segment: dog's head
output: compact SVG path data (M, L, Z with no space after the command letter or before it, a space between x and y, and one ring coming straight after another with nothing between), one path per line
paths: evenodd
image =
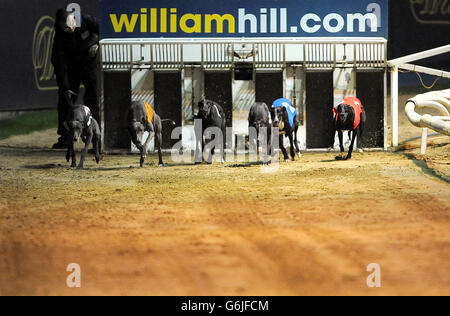
M72 120L67 123L68 129L72 138L73 142L78 142L83 132L84 125L82 122L74 120Z
M63 124L69 132L72 141L78 142L83 133L83 132L86 127L88 123L88 118L86 113L82 105L76 105L71 108L69 115L69 119Z
M336 122L340 122L343 125L345 125L350 119L353 113L353 108L349 106L344 104L340 104L335 110L336 114Z
M146 128L143 122L141 122L134 120L135 121L130 121L128 124L128 130L133 141L133 142L137 143L141 143L142 141L143 135L146 129Z
M204 99L202 99L198 104L199 111L198 113L198 117L203 119L207 119L210 115L212 106L213 106L212 102L208 100Z
M274 116L273 123L273 127L278 127L280 131L283 131L285 127L285 123L287 116L287 112L285 107L276 107L274 108L273 109Z
M76 27L76 18L74 13L67 12L67 10L65 9L59 9L56 14L55 29L66 33L72 33L75 31Z

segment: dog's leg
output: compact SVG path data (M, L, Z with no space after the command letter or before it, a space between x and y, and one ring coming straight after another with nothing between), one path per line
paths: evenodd
M144 161L142 159L144 151L144 146L139 142L138 142L137 138L133 138L132 136L132 141L133 143L140 152L141 159L140 163L142 168Z
M97 164L99 164L100 160L100 148L101 142L99 137L97 136L95 136L94 144L95 148L95 159Z
M279 144L283 154L285 162L288 162L289 161L289 157L287 153L287 151L284 145L284 135L280 135L279 138Z
M294 131L295 134L294 135L295 138L294 139L295 149L296 147L296 152L299 158L302 156L301 152L299 148L298 139L298 131L299 127L297 124Z
M101 144L101 134L100 129L97 122L94 119L93 121L93 144L95 152L95 159L97 164L98 164L100 160Z
M153 138L154 136L154 132L150 131L148 136L145 142L142 146L140 150L141 154L140 163L140 167L143 167L144 165L145 160L147 157L148 149L150 142Z
M208 163L206 164L212 164L213 162L213 157L215 154L215 148L216 150L215 146L209 151L209 155L208 158L206 162ZM212 137L208 144L208 145L214 142L215 142L217 135L213 135L213 139Z
M259 125L256 129L256 149L258 160L259 158L260 141L261 131L260 133L261 128Z
M69 148L72 161L71 166L73 168L77 167L76 166L76 156L74 148L74 144L73 141L72 141L69 146L70 146Z
M347 157L346 156L345 160L348 160L352 158L352 154L354 147L355 141L357 134L355 130L354 129L353 133L352 138L349 150Z
M163 161L161 147L162 149L162 135L161 131L155 133L155 147L156 147L158 151L159 167L164 167L164 165Z
M267 165L268 163L269 165L271 154L271 128L269 127L265 130L268 132L262 134L264 134L264 141L263 145L266 149L267 150L263 151L263 164Z
M360 124L357 129L358 133L357 133L360 145L361 145L359 149L360 152L363 152L362 137L364 132L366 120L367 119L366 114L364 111L361 115L361 120Z
M342 131L338 131L338 136L339 140L340 148L341 153L344 153L345 151L343 137L343 133Z
M295 152L294 141L294 137L292 133L292 131L289 135L290 147L291 160L294 161L295 161Z
M71 157L71 151L70 147L71 149L70 144L67 149L66 157L66 161L69 162Z
M202 122L202 131L200 140L198 142L198 146L200 150L200 154L201 160L196 161L196 164L200 164L204 162L204 158L205 140L205 132L206 128L203 120Z
M92 142L93 136L92 131L88 136L85 145L85 146L82 152L79 165L78 164L78 169L82 169L84 168L84 164L85 158L89 148L90 143Z
M225 157L226 143L227 141L226 136L226 126L223 126L222 129L222 141L223 139L222 146L222 153L221 151L222 159L222 163L225 163Z
M336 157L336 160L342 160L343 158L343 154L345 151L343 139L343 133L342 131L338 131L338 136L340 145L340 149L341 155Z

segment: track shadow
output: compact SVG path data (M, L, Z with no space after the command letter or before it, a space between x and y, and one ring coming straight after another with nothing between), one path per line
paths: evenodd
M165 168L182 167L187 167L196 166L196 164L194 163L166 163L160 168ZM152 167L158 167L160 166L154 165L149 166Z
M431 176L447 183L450 183L450 178L440 174L435 171L434 169L430 168L425 160L421 160L416 158L413 154L404 154L408 159L412 161L415 165L421 169L423 173L429 176Z
M94 168L85 167L84 170L99 171L120 171L125 170L140 169L140 167L138 166L120 166L118 167L92 167Z
M25 165L21 167L24 169L40 170L57 169L65 169L69 167L61 164L45 164L43 165Z
M226 167L230 168L243 168L255 166L260 166L264 165L263 162L259 161L260 162L249 162L237 164L234 164Z
M325 163L329 163L334 162L341 161L343 160L332 159L328 159L330 160L322 160L319 162Z

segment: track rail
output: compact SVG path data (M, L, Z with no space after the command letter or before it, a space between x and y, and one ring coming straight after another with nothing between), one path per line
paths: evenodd
M417 95L416 97L410 99L406 102L405 109L406 114L410 122L416 127L423 128L422 137L421 153L425 155L427 146L428 128L444 135L450 136L450 89L438 91ZM422 115L416 112L416 109L428 109L438 111L442 116L433 116L429 114Z

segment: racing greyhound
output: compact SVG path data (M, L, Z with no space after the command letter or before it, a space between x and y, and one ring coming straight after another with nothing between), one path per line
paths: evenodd
M205 132L208 128L215 127L220 129L222 133L222 150L221 154L223 163L225 160L226 132L226 116L225 112L221 106L217 103L213 101L203 98L198 104L199 109L198 113L193 119L202 119L202 135L198 135L196 142L196 157L200 156L199 155L200 148L202 153L204 152L205 144L204 140ZM216 147L212 149L209 153L209 157L207 161L208 164L212 164L212 156L214 155ZM199 159L196 158L196 165L202 162L203 156Z
M169 121L172 125L176 125L174 121L167 119L161 120L161 119L147 102L139 101L133 101L128 112L128 130L130 134L132 142L133 142L140 152L140 166L143 167L146 157L147 157L148 147L153 137L155 137L155 147L158 151L159 163L160 168L164 166L161 149L162 143L162 122ZM149 136L144 144L142 144L142 137L144 132L148 132Z
M89 108L83 105L74 105L69 113L68 120L63 124L68 131L68 149L66 156L67 163L72 157L72 162L71 166L72 168L76 167L76 156L74 148L74 142L78 142L80 137L85 144L85 146L82 152L80 162L77 169L81 169L84 167L84 163L88 148L92 141L95 153L95 159L98 165L100 158L100 150L101 134L98 122L93 117Z
M274 111L273 127L279 127L280 134L279 139L279 144L283 153L284 159L285 161L289 161L289 157L287 153L286 149L284 145L284 139L283 135L289 139L290 143L290 152L292 161L295 161L295 153L301 158L301 153L298 144L298 136L297 136L299 127L298 116L298 110L292 106L289 100L281 98L274 101L272 107Z
M272 133L271 134L272 123L271 114L268 107L266 103L262 102L257 102L250 108L248 120L249 122L249 128L256 128L256 147L259 152L259 137L264 128L266 129L266 133L264 142L267 142L267 151L265 156L263 160L264 164L268 162L268 158L267 155L271 155Z
M351 142L349 151L346 157L341 156L337 156L335 160L348 160L352 158L352 154L354 147L356 136L361 137L363 133L366 120L366 113L360 100L355 97L347 97L336 107L332 108L335 116L334 121L334 127L338 134L340 145L341 155L345 152L343 141L343 131L349 131L349 136L351 136ZM332 148L334 147L334 137L335 133L333 133Z

